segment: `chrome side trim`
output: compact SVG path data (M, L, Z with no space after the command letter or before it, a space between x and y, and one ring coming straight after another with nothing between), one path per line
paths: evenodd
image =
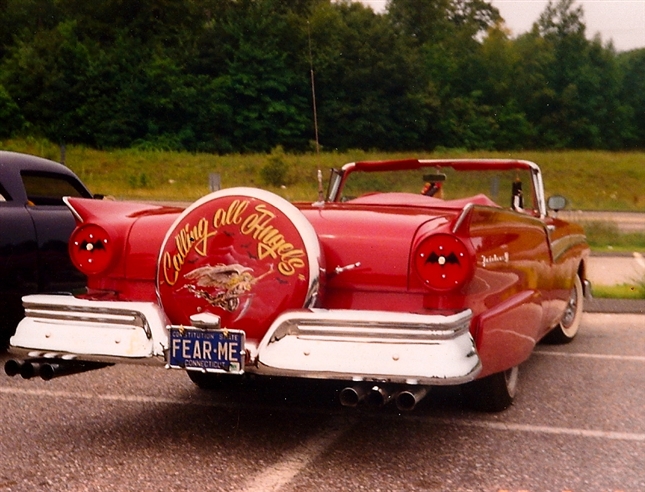
M75 219L78 223L82 223L83 221L82 217L80 215L76 210L71 204L69 201L69 197L63 197L63 201L66 206L68 207Z
M462 210L458 218L455 222L452 229L452 233L455 234L458 232L463 223L470 213L474 207L474 203L468 203Z
M460 332L468 328L468 324L472 315L469 309L452 316L434 315L423 315L382 311L336 310L311 309L312 310L290 311L279 317L267 333L264 339L270 338L274 342L288 335L296 334L301 337L359 339L377 340L379 339L413 341L421 343L453 338Z

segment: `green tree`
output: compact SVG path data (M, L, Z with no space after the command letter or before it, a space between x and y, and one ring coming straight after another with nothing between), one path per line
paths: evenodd
M573 7L573 0L560 0L555 4L550 1L531 32L518 40L518 48L524 61L517 79L526 113L535 126L537 135L535 144L542 147L561 148L608 148L620 145L620 133L614 128L623 123L625 113L618 99L619 79L613 50L603 47L599 40L588 41L585 37L585 27L582 7Z
M56 142L75 141L79 138L78 129L79 123L77 109L83 102L83 88L89 64L89 56L87 48L77 39L74 20L59 24L55 29L47 31L38 31L31 41L20 41L11 48L3 61L0 81L20 108L23 115L35 132L42 134Z
M499 11L489 3L484 0L389 0L387 7L388 16L396 30L415 40L419 45L442 42L454 35L456 31L466 33L468 37L474 38L487 32L489 28L501 20Z
M641 148L645 147L645 49L638 49L620 55L618 60L623 77L621 81L620 98L629 114L628 120L629 124L622 127L624 140L629 147L634 148Z
M93 55L83 88L83 103L78 107L81 142L102 148L128 147L138 140L145 138L149 128L151 115L147 113L148 108L146 102L149 97L152 86L148 76L147 65L153 62L153 52L143 47L139 41L124 33L117 36L111 46L96 51Z
M78 0L57 0L56 4L66 19L73 19L77 22L79 37L83 39L91 39L104 47L114 42L126 33L130 38L138 40L143 46L154 46L177 55L181 49L184 55L191 53L193 40L203 24L204 10L208 4L203 0L102 0L98 1Z
M500 20L499 12L487 2L475 0L389 0L388 11L392 25L398 34L413 41L418 47L420 58L417 69L424 75L426 94L438 102L429 118L426 142L426 147L442 146L476 148L493 148L495 144L496 123L495 110L486 100L486 95L482 90L481 84L484 65L481 50L481 37Z
M24 128L25 122L18 106L1 84L0 86L0 138L5 138L13 136Z
M55 0L0 0L0 59L7 55L7 49L13 45L18 39L29 40L39 31L46 31L55 28L63 19Z
M221 23L227 42L225 49L225 67L217 81L224 101L231 109L231 142L234 147L243 151L268 151L281 144L287 149L304 149L307 145L306 131L310 125L310 115L308 97L308 80L306 68L306 36L305 25L285 7L284 3L277 0L242 0L235 9L228 10L225 21Z
M453 29L448 16L452 5L451 0L389 0L387 6L388 18L397 31L410 38L420 45L430 42L438 42L449 36Z
M418 64L419 58L407 39L398 35L391 27L387 18L359 4L345 4L322 6L315 11L311 21L311 30L318 108L320 135L323 146L330 149L344 149L351 148L395 150L426 147L427 123L433 110L434 101Z
M585 37L584 11L571 0L551 0L530 32L511 40L496 9L486 0L389 0L385 14L377 14L360 3L344 0L136 0L0 0L0 134L27 132L61 142L76 142L104 148L136 146L217 152L268 151L281 145L287 150L307 150L314 136L309 63L313 62L321 143L328 149L357 148L391 150L430 149L438 146L477 149L546 148L613 148L642 146L645 142L644 55L638 52L617 54L612 46Z
M493 147L502 150L526 148L533 146L535 129L522 108L522 97L517 90L517 76L524 62L517 47L517 43L511 40L503 24L499 24L489 30L488 34L482 41L479 55L481 59L481 69L477 79L482 94L481 101L490 108L494 122L495 130L492 136Z

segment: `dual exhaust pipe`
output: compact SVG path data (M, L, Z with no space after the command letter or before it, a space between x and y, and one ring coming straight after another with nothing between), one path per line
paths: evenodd
M69 360L34 358L33 359L21 360L11 359L5 362L4 369L6 374L11 377L19 375L24 379L30 379L35 377L39 377L46 381L62 376L75 374L105 367L111 364L97 362Z
M355 385L357 386L347 387L341 390L339 397L341 405L349 407L355 407L364 402L371 407L382 407L392 401L396 403L397 408L402 411L412 411L416 406L428 393L430 387L424 386L407 386L403 388L389 385L376 385L369 387L366 385Z
M342 389L339 396L341 405L348 407L355 407L364 402L371 407L382 407L394 400L399 411L411 411L428 394L429 386L408 386L404 387L388 385L374 385L370 387L366 385L358 385ZM11 377L19 375L24 379L31 379L37 377L47 381L60 377L98 369L112 365L107 363L70 360L34 358L25 360L11 359L5 362L4 369L6 374Z

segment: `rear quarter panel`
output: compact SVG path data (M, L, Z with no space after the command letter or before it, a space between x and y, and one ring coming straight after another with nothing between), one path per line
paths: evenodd
M483 365L482 377L517 365L528 358L535 345L545 331L545 307L553 282L553 268L546 230L543 221L530 216L506 210L486 207L474 207L471 217L468 232L475 252L476 270L467 294L468 302L474 313L472 330Z
M115 299L138 301L152 301L156 300L155 285L155 275L158 257L162 241L168 229L181 211L181 207L168 207L160 205L131 202L122 202L105 200L69 199L68 203L77 218L78 226L91 223L99 225L107 231L111 239L113 259L108 270L99 274L88 277L88 287L94 297L101 292L112 292Z
M163 240L168 230L173 224L180 212L166 209L140 217L133 223L129 232L124 259L126 276L127 280L122 289L129 289L122 294L129 298L143 300L156 298L156 274L160 252Z

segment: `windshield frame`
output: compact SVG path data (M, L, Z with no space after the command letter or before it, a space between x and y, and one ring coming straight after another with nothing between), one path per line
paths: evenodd
M531 206L532 211L542 217L547 216L547 210L542 178L539 166L533 162L524 160L504 159L407 159L403 160L365 161L359 161L346 164L340 169L332 169L326 200L328 202L341 202L343 198L343 189L350 175L355 172L378 172L412 170L428 167L433 167L439 170L443 168L451 168L457 171L483 171L487 170L496 171L521 170L530 172L532 191L534 202Z

